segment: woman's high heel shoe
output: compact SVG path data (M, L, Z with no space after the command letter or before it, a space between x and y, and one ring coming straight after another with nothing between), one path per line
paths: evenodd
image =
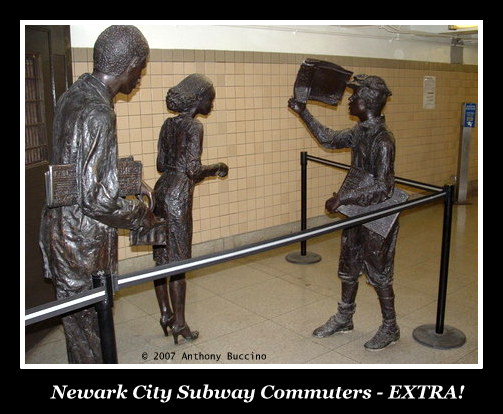
M172 326L172 331L174 342L177 346L178 344L178 336L180 335L186 340L193 340L197 339L199 335L199 331L191 331L187 324L184 325L180 327L175 325Z
M168 327L173 330L173 325L175 317L175 315L173 314L168 316L167 314L162 314L160 320L160 324L164 332L165 336L168 336Z

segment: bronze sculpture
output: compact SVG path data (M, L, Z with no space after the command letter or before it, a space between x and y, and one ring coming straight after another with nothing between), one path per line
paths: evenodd
M203 145L203 124L195 118L198 114L207 115L211 112L215 93L212 82L206 76L199 74L190 74L177 85L169 89L166 96L167 108L180 115L166 119L161 128L158 144L157 169L162 173L155 186L155 214L166 220L166 245L153 245L153 256L157 266L176 261L190 258L192 250L192 208L194 187L205 178L211 176L225 177L228 172L227 164L219 163L205 166L200 163ZM160 323L166 337L170 327L176 345L180 335L187 340L194 340L200 334L196 331L191 331L185 320L185 306L186 284L185 273L170 276L169 289L166 277L154 281L155 290L161 314Z
M51 164L73 164L75 168L76 192L76 202L70 205L63 205L52 208L47 206L43 209L40 233L40 243L44 260L44 276L53 280L58 300L92 289L92 276L102 272L109 274L117 274L117 228L135 229L140 227L149 228L159 222L146 204L138 200L128 200L120 197L118 171L116 120L113 99L118 93L130 94L137 85L149 54L148 43L141 32L134 26L111 26L103 31L96 40L93 53L94 68L92 74L85 73L58 99L53 126L53 150ZM102 359L96 311L91 307L63 317L69 363L101 363Z
M298 114L318 142L327 149L351 148L351 168L338 193L326 201L325 208L330 214L338 211L348 214L345 208L375 206L395 197L394 174L395 145L393 135L388 129L381 111L391 93L383 79L377 76L357 75L346 86L354 90L349 100L349 113L358 118L358 123L352 128L341 130L334 130L324 126L315 119L306 107L306 103L293 98L289 99L288 106ZM396 342L400 336L400 330L397 324L394 302L394 292L392 288L394 256L399 224L395 215L395 219L387 220L374 228L364 225L359 225L343 230L342 235L338 274L341 281L341 299L338 303L338 311L324 324L314 330L313 335L319 337L326 337L335 333L353 330L353 317L356 307L355 301L358 287L358 277L364 272L367 276L367 280L375 289L379 300L383 321L376 334L363 345L369 350L380 350ZM397 199L404 199L398 194Z

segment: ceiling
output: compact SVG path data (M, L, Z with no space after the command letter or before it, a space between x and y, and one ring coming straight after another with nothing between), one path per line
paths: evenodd
M415 39L420 40L443 41L461 40L467 44L476 44L478 41L478 26L467 27L452 29L453 25L388 25L372 26L361 26L359 29L362 33L367 32L371 34L395 37L403 37L413 41Z
M271 26L267 26L249 26L247 27L266 28L270 30L278 30L329 35L338 35L358 37L383 38L393 40L405 39L408 40L427 41L456 44L461 45L478 45L478 26L474 26L467 28L459 28L455 30L450 29L451 25L279 25Z

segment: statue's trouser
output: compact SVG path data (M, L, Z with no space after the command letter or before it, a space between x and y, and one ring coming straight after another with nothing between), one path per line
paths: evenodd
M353 317L356 307L355 300L358 287L358 278L362 273L366 273L368 282L374 287L378 296L383 319L383 323L374 337L364 345L370 350L381 349L399 339L399 329L396 323L396 314L394 304L394 293L392 288L394 255L399 226L397 219L385 238L362 226L357 226L343 230L341 251L339 263L339 271L338 275L341 280L341 300L338 304L338 310L325 324L314 330L313 335L320 337L325 337L337 332L346 332L353 329Z
M90 306L65 315L61 319L64 330L67 351L68 363L73 364L98 364L103 363L99 325L97 312L94 306ZM82 271L73 273L65 267L66 273L59 269L57 276L52 281L54 285L56 293L56 298L59 300L71 298L73 295L88 291L92 285L92 278ZM59 274L64 274L64 277L60 277Z
M62 318L66 341L68 360L69 364L90 364L103 363L101 348L101 343L99 335L99 329L97 315L96 311L93 306L92 307L76 312Z

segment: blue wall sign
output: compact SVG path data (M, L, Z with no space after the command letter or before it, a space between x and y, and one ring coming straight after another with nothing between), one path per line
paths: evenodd
M474 128L475 126L476 113L477 105L476 103L464 103L463 120L463 127Z

